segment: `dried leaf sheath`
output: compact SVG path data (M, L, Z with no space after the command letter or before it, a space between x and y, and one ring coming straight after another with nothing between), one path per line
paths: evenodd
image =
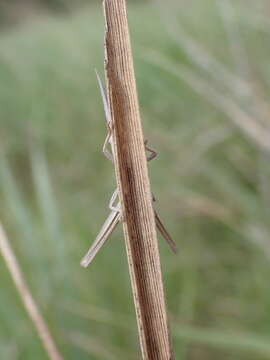
M105 20L107 29L105 42L106 52L106 71L109 94L110 107L113 121L113 138L115 153L115 168L121 206L123 213L123 223L128 260L140 340L143 359L168 360L173 358L168 327L165 300L156 232L155 219L152 204L152 197L149 180L137 94L127 19L125 0L104 0L104 6Z

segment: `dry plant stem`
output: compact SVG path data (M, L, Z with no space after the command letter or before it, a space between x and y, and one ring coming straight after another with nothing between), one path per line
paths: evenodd
M143 359L151 360L156 359L164 360L173 359L167 320L166 308L154 216L143 136L140 117L129 34L126 10L125 0L104 0L104 8L106 27L105 49L106 53L105 63L109 97L109 101L113 122L113 140L116 174L123 217L123 223L127 253L140 339Z
M50 333L50 331L44 319L41 314L35 301L27 285L14 253L11 247L7 237L0 223L0 250L16 287L20 297L24 305L26 310L34 325L50 360L63 360L63 358L58 350L56 345Z

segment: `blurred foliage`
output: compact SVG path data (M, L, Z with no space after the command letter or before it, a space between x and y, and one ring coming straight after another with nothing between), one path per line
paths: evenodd
M75 1L69 0L23 0L25 1L15 0L11 1L7 0L0 0L0 26L6 26L15 24L23 22L29 18L34 18L42 13L46 11L53 13L64 13L72 10L77 9L84 5L89 5L89 1L85 0L79 0ZM94 0L91 0L90 3L98 3Z
M270 301L269 278L270 274L269 211L270 206L269 107L267 100L270 94L269 49L270 26L268 1L249 2L245 1L191 0L187 1L170 1L169 7L160 1L150 5L130 5L129 13L143 123L146 137L159 154L158 159L150 164L151 179L160 214L179 246L179 252L176 256L170 253L164 242L160 241L161 255L176 356L180 360L255 360L269 359ZM101 7L94 5L75 15L58 18L47 17L1 35L0 62L0 216L32 290L66 359L139 359L135 320L122 234L120 227L89 269L81 269L78 264L109 212L107 205L115 186L113 167L101 153L106 130L101 100L93 68L103 71L103 21ZM4 264L0 260L1 276L0 309L0 352L3 359L46 359L43 349L15 291Z

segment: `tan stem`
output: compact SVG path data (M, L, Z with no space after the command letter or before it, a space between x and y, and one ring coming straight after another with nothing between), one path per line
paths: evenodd
M128 26L125 0L104 0L104 8L106 27L105 47L106 55L105 64L109 97L109 101L113 122L113 137L116 174L123 216L123 223L127 253L138 326L143 359L152 360L168 360L173 358L168 327L166 308L159 253L148 171L138 101L131 49Z
M6 235L0 223L0 250L16 287L20 297L27 312L34 325L39 336L50 360L63 360L62 356L58 350L48 327L33 297L24 278L23 274L20 268L15 255L13 251Z

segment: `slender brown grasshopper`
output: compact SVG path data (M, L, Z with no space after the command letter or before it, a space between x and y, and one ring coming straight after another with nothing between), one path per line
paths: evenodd
M98 235L86 254L81 261L81 265L86 268L93 260L98 252L102 247L108 239L111 234L121 220L121 208L119 200L115 206L116 199L118 198L118 189L116 189L109 203L110 214L104 223ZM103 102L106 120L108 129L108 133L103 146L103 153L110 161L114 162L114 150L112 138L112 128L113 124L107 98L107 93L97 72L96 73L100 89ZM177 248L175 243L167 231L157 213L154 209L155 220L157 228L172 250L174 252L176 252ZM147 141L145 141L145 148L148 153L147 156L147 161L150 161L156 157L157 153L152 149L147 146ZM152 200L155 201L154 195ZM110 145L111 151L108 148Z

